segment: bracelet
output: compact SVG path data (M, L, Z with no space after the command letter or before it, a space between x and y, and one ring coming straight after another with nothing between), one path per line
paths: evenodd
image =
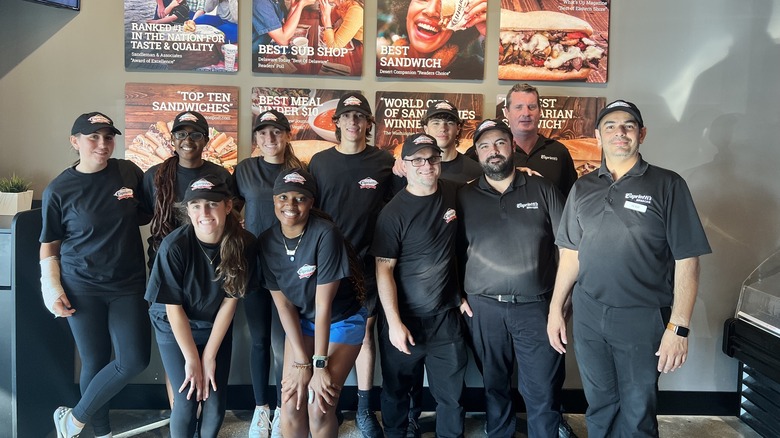
M332 30L334 28L331 26L327 26L323 28L327 30L328 29Z
M293 368L301 370L302 369L307 369L312 367L312 363L301 363L294 361L292 366Z

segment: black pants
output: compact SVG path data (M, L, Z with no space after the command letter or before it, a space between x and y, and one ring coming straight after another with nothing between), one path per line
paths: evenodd
M587 403L586 419L589 437L658 437L658 429L656 416L658 371L656 354L669 317L670 308L619 308L607 306L593 299L584 292L575 290L573 297L573 319L574 345Z
M487 297L472 294L468 299L474 316L468 321L476 353L483 365L483 372L486 403L487 435L491 437L513 437L515 432L516 418L512 400L511 380L515 361L518 367L518 389L524 400L526 407L529 438L544 438L557 436L560 419L560 403L557 385L560 363L563 357L550 346L546 331L549 301L526 303L503 303Z
M149 365L151 344L150 325L147 315L147 305L140 294L119 296L85 296L73 295L69 297L71 304L77 311L67 319L77 346L81 360L80 387L82 397L73 409L73 415L79 421L91 423L96 435L107 435L110 431L108 402L135 377ZM112 346L115 359L111 360Z
M255 293L248 294L243 301L246 319L252 342L249 364L255 402L258 407L268 404L267 387L268 389L271 354L271 310L274 305L269 291L264 288Z
M198 404L194 393L187 401L188 386L182 393L178 391L184 381L184 372L185 360L179 346L176 342L160 342L158 337L158 345L163 364L174 392L174 403L170 419L170 437L175 438L192 438L198 428L200 438L216 438L225 416L227 393L227 386L231 360L232 340L232 326L226 334L216 356L216 365L215 376L217 391L209 387L209 396L202 404L199 427L196 423ZM205 347L205 343L196 346L201 357Z
M417 345L410 346L411 355L402 353L392 345L389 339L387 322L383 321L380 332L379 345L382 368L383 386L381 401L382 419L386 437L391 438L405 436L408 423L409 405L409 392L426 367L430 389L437 404L436 411L436 437L463 437L464 410L460 403L467 362L467 354L463 336L462 318L457 308L434 316L421 318L413 317L402 317L403 322L409 330Z

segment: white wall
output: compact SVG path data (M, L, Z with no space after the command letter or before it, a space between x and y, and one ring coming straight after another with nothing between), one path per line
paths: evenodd
M688 180L715 254L703 257L700 293L693 320L689 361L683 369L661 379L662 390L732 391L736 389L736 362L721 353L722 324L734 311L742 279L778 246L780 193L778 133L780 122L780 0L622 1L613 2L610 35L609 82L605 85L538 83L543 94L624 98L636 102L642 110L650 133L641 150L648 161L678 171ZM75 159L67 140L72 120L80 113L98 109L112 116L123 129L125 82L237 85L241 90L239 143L249 146L251 115L248 97L252 86L303 86L313 79L254 75L249 68L250 50L241 50L241 71L234 75L169 72L124 72L123 1L83 0L81 13L55 9L17 0L4 0L0 27L0 176L15 172L33 180L37 199L48 181ZM370 97L377 90L460 91L485 94L485 114L491 114L496 94L505 92L511 84L497 82L497 47L488 44L485 82L403 82L375 79L373 72L374 49L367 38L365 76L361 80L316 78L319 88L362 88ZM243 0L240 6L242 17L239 40L244 49L251 46L251 2ZM366 11L366 36L376 34L376 2L368 1ZM489 41L497 38L498 1L490 0ZM580 387L578 376L570 362L568 387ZM240 382L249 382L246 374L236 377ZM241 158L250 153L244 146Z

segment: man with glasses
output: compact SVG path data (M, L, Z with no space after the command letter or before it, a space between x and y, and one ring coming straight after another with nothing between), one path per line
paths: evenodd
M382 419L387 437L404 437L408 426L409 392L426 367L432 394L436 402L436 435L443 437L463 436L464 410L460 403L467 360L460 310L461 299L455 259L455 241L457 229L456 200L457 183L439 179L441 171L441 152L434 137L427 134L416 134L406 138L401 150L407 177L407 187L392 199L380 213L371 250L376 259L377 284L384 313L379 338L383 380L382 405Z

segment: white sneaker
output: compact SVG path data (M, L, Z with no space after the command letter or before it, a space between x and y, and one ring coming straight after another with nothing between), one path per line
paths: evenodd
M271 423L271 438L283 438L281 428L281 410L278 406L274 411L273 419Z
M270 421L270 411L268 407L258 407L255 409L248 433L248 438L269 438L271 426Z

